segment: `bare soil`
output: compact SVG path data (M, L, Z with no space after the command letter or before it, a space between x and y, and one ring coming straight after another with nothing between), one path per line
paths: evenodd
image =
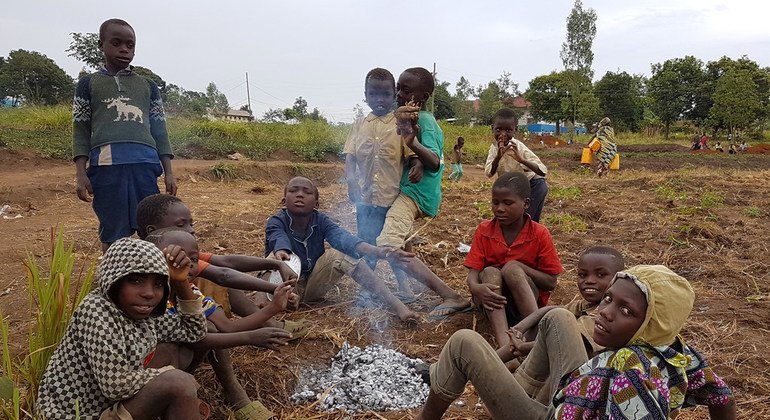
M770 160L761 155L721 160L709 156L693 159L686 150L637 150L621 162L621 170L599 180L579 165L579 148L572 157L567 146L551 156L543 149L541 156L550 169L549 180L551 191L543 212L566 270L551 301L564 304L576 296L575 265L581 250L600 243L614 246L627 256L628 265L643 263L665 264L689 279L697 293L696 304L683 336L700 351L736 391L740 417L770 418L770 329L770 271L768 260L767 226L770 218ZM458 315L445 322L406 326L384 310L364 310L353 306L356 286L347 278L322 306L306 307L286 316L292 319L305 318L312 327L309 336L276 352L247 347L233 350L237 373L252 398L257 398L285 418L343 418L342 413L321 416L310 407L298 407L289 401L298 374L309 367L325 364L345 340L357 346L383 342L409 355L434 361L447 338L459 328L474 328L489 337L487 321L477 312ZM10 219L0 218L0 256L0 306L11 321L12 351L21 356L31 316L22 261L28 254L38 258L47 255L51 226L62 225L81 256L97 257L97 222L91 208L74 196L74 168L70 163L41 159L30 153L11 153L0 150L0 205L10 204ZM192 209L202 249L213 252L261 255L264 244L264 222L278 209L285 181L299 174L315 179L320 187L321 207L352 231L356 225L352 206L347 201L340 162L313 164L284 161L240 162L242 179L220 183L207 171L216 161L175 160L180 196ZM464 257L456 249L459 242L469 243L489 201L490 183L479 168L467 163L463 181L445 184L441 214L420 236L426 240L415 249L442 279L466 296ZM199 395L212 406L214 418L228 418L210 367L203 367L195 373L203 386ZM464 406L452 406L449 418L488 418L470 386L462 399ZM439 301L433 294L427 293L412 308L425 314ZM364 414L365 418L410 419L414 411ZM704 418L706 410L686 410L680 418ZM562 194L566 187L578 187L578 196ZM583 225L566 222L579 219Z

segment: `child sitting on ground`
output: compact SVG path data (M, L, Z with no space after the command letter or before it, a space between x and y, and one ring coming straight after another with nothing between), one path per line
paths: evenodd
M531 383L521 383L519 378L510 374L495 352L479 334L469 330L461 330L454 334L445 345L437 361L430 369L431 392L418 420L440 419L451 403L465 391L466 382L470 380L493 418L509 418L514 412L519 419L572 419L603 418L626 419L662 419L675 418L681 408L697 404L708 405L711 419L736 419L735 401L730 388L708 366L704 358L679 336L693 306L694 294L688 281L663 266L637 266L617 274L599 306L594 331L594 341L608 349L589 360L586 354L575 318L569 311L559 308L552 310L542 319L533 351L548 356ZM538 387L548 387L556 391L546 404L533 399Z
M162 251L149 242L127 238L116 240L107 250L99 267L93 291L89 293L74 312L64 336L49 362L39 389L37 405L38 414L45 419L74 418L76 412L84 419L109 418L173 418L200 419L197 391L198 385L193 376L178 369L185 366L145 367L145 361L152 356L158 342L196 342L206 337L206 323L202 312L201 299L194 295L187 280L191 261L179 247L168 247ZM179 300L179 313L174 315L165 314L166 302L170 293L169 281Z
M285 207L267 221L265 232L266 239L265 254L279 260L287 261L293 253L301 260L301 270L297 289L302 302L312 302L321 300L325 294L343 275L347 274L363 287L388 304L403 322L415 321L418 316L404 305L373 272L362 258L367 255L377 259L387 259L391 261L401 261L413 258L413 254L395 248L374 246L351 234L339 226L323 213L317 210L319 195L317 188L309 179L302 177L294 177L285 186L283 203ZM324 242L329 242L330 249L325 249Z
M285 263L271 259L242 255L217 255L200 251L198 265L198 278L194 280L201 293L211 298L222 307L226 315L230 316L231 311L243 318L259 311L260 307L245 295L242 290L254 290L272 293L280 286L244 273L263 270L278 270L285 283L297 279L297 274ZM146 238L148 234L158 229L176 227L195 236L194 223L190 210L180 199L174 196L158 194L147 197L138 204L137 213L138 234L140 238ZM289 332L294 339L304 336L307 331L303 323L299 321L284 320L279 322L271 319L262 326L282 328Z
M203 310L208 322L207 326L209 334L202 340L189 346L194 352L193 360L187 370L192 372L203 359L207 357L222 388L227 404L233 409L236 420L263 420L275 416L260 402L251 400L235 375L228 348L244 345L250 345L277 350L292 338L288 332L279 328L262 327L267 320L285 310L293 290L292 282L287 282L279 287L274 293L274 300L261 310L246 317L232 320L225 315L223 310L210 298L203 296L195 286L191 284L194 295L203 297ZM193 279L197 276L199 252L196 239L189 233L175 227L155 230L148 235L146 239L162 249L173 246L180 247L191 260L189 278ZM166 313L175 315L178 311L178 299L173 291L169 298Z
M544 204L548 191L548 186L546 181L547 169L538 156L531 151L524 143L514 138L517 124L517 120L515 112L507 107L496 112L492 122L492 128L495 139L490 146L485 166L485 174L490 177L508 172L521 172L525 174L529 181L531 193L530 204L526 211L535 222L539 222Z
M482 222L477 228L464 265L469 269L467 282L476 305L482 307L489 320L498 346L503 346L509 343L507 332L508 328L547 304L551 292L557 284L557 277L563 270L560 260L556 252L551 235L546 227L532 220L525 212L530 200L530 183L522 172L508 172L499 176L492 186L492 208L495 219Z
M450 161L451 170L452 170L448 178L450 180L459 181L463 174L462 161L466 154L463 150L464 142L464 138L460 136L457 138L455 146L453 148L453 152L452 157Z
M424 170L420 178L418 165L404 171L400 184L400 193L387 213L382 231L377 239L377 245L398 248L403 248L415 220L424 217L436 217L441 200L441 184L443 169L443 156L444 134L433 115L425 110L425 106L435 87L435 82L432 74L424 68L418 67L405 70L398 79L396 97L399 107L396 111L397 133L401 135L402 140L416 155ZM399 268L441 296L443 301L428 314L428 320L435 321L442 320L455 313L466 312L471 309L471 303L447 285L418 258L412 258L401 263ZM405 289L400 285L402 293L407 296L411 293L411 289Z
M595 246L584 251L581 255L577 264L577 283L579 294L575 299L564 307L574 315L577 321L587 353L590 357L605 349L594 341L593 336L594 324L597 317L597 308L616 273L624 269L624 259L621 253L611 247ZM539 322L548 312L558 306L547 306L537 310L510 329L508 333L510 341L508 345L499 348L497 352L509 368L516 368L518 364L514 357L527 356L518 368L516 375L522 374L526 377L532 366L537 366L543 363L542 358L548 355L531 355L531 351L534 345Z

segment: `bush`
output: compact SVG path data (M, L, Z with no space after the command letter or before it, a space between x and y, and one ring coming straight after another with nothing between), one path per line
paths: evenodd
M2 374L0 378L0 411L9 419L32 418L39 385L49 360L62 338L74 311L82 300L90 291L92 286L95 262L83 263L75 273L75 258L71 244L65 248L62 229L55 233L51 228L51 256L47 265L48 275L41 275L40 267L33 256L29 255L24 262L27 274L31 311L34 315L35 321L29 332L27 355L19 360L13 361L9 351L8 340L8 321L0 314L0 330L2 337ZM73 288L76 293L74 299L70 293Z

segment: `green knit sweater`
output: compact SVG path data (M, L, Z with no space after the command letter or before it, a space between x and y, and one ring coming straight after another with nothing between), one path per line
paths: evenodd
M88 157L91 150L104 145L115 143L138 143L148 145L156 149L159 155L173 155L168 138L162 101L158 87L153 81L134 73L129 68L112 75L104 69L79 79L73 104L73 159L81 156Z

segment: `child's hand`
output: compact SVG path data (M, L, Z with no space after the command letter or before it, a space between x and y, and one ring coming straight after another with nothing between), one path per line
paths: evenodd
M503 309L507 303L507 299L499 293L501 288L495 285L481 283L479 284L475 284L471 289L471 294L479 301L480 301L485 310L492 311L496 309Z
M292 291L293 292L289 293L288 300L287 309L293 310L297 310L299 307L300 302L300 298L298 294Z
M177 195L177 183L175 178L173 174L169 173L166 173L164 180L166 191L166 193L170 195L175 196Z
M412 164L409 170L408 178L411 183L418 183L422 178L424 174L424 166L419 159L414 159Z
M408 264L415 255L414 253L405 251L404 250L388 246L381 247L377 247L381 249L381 258L394 262L399 263Z
M509 337L509 344L511 353L516 357L524 356L525 352L522 350L522 346L525 342L523 337L523 333L519 331L514 328L511 328L506 332Z
M292 293L293 289L293 284L289 283L284 283L275 289L273 296L272 305L281 312L285 311L287 308L289 298Z
M182 248L177 245L170 245L163 249L164 256L166 257L169 270L169 276L171 281L180 282L186 282L188 279L191 266L191 261Z
M274 252L274 258L283 261L288 261L290 258L290 254L288 251L284 250L279 250Z
M76 177L76 192L79 199L85 202L91 202L93 194L92 186L89 178L84 174L78 174Z
M292 286L296 284L296 280L298 279L298 275L289 265L282 261L278 270L284 282L292 282L293 280Z
M280 346L285 346L292 337L290 333L281 328L265 327L245 332L249 337L250 345L267 348L274 350L279 350Z

